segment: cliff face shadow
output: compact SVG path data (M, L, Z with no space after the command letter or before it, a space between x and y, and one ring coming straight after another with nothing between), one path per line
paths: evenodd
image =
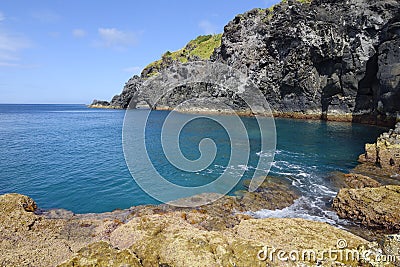
M384 29L380 35L379 45L375 47L376 52L368 61L366 67L365 75L362 80L358 83L358 88L353 115L353 122L359 122L373 124L380 124L392 127L395 123L400 111L400 15L398 15L388 22L383 28Z

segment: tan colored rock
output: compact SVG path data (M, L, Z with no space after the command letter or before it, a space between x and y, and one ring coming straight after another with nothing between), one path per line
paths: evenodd
M347 174L340 172L335 172L331 174L330 179L331 179L333 184L338 188L351 188L358 189L368 187L378 187L382 185L382 184L375 180L367 176L361 174L351 173Z
M29 197L17 194L0 195L0 249L1 253L0 262L0 266L53 266L69 258L77 251L88 244L101 238L97 230L107 222L99 219L79 219L75 216L71 216L67 218L49 219L42 215L38 215L30 211L36 209L36 203Z
M210 204L199 207L191 208L182 208L165 204L154 206L149 205L145 206L131 207L132 214L129 217L140 217L145 215L164 214L175 211L179 211L185 213L192 224L197 224L201 227L207 230L222 230L233 227L239 223L242 219L249 219L249 215L240 214L247 211L256 211L262 209L282 209L293 204L295 200L299 197L297 193L292 190L290 183L274 177L266 177L266 179L255 193L244 190L236 192L237 196L224 196L213 193L206 193L178 200L173 202L176 205L180 204L186 206L192 206L197 203L206 203L218 197L220 198ZM197 213L207 215L199 223L198 218L192 218L191 214ZM245 188L250 182L250 180L244 182Z
M296 266L297 262L290 262L278 261L276 254L273 262L260 260L257 256L264 246L288 252L292 250L311 249L317 250L336 249L338 240L346 240L348 248L356 248L360 245L367 243L364 239L324 223L308 221L301 219L259 219L243 220L233 228L222 231L209 231L202 229L197 225L192 224L178 213L171 213L164 215L153 215L134 219L114 231L111 236L111 244L122 249L131 249L142 261L143 266L265 266L269 263L273 266ZM204 217L208 215L198 214L195 216ZM188 218L194 214L187 214ZM353 262L355 267L357 262Z
M333 207L340 217L354 220L359 222L368 227L384 228L390 230L400 230L400 209L397 207L400 199L400 186L390 185L376 188L350 189L341 189L333 202Z
M1 219L0 230L8 230L17 232L20 231L29 230L33 225L38 218L38 216L31 212L36 207L36 203L29 197L18 194L6 194L0 196L0 205Z
M397 266L399 266L400 264L399 262L400 258L400 234L395 234L391 235L386 235L383 241L383 251L385 255L397 256Z
M372 144L365 144L365 153L359 157L359 161L365 163L370 163L375 164L384 170L392 174L393 176L400 175L400 123L397 123L395 128L386 133L384 133L377 139L376 143Z
M299 198L299 196L292 188L290 183L283 180L275 177L267 176L264 181L255 192L244 191L239 199L240 204L244 210L249 211L255 211L263 209L268 209L273 210L278 209L282 209L289 206L293 204L295 200ZM244 180L244 186L248 188L251 180Z
M0 195L0 249L2 253L0 260L0 266L54 266L58 264L62 266L237 266L298 266L298 262L277 260L276 256L271 260L258 258L259 254L265 246L279 250L308 249L322 250L331 248L335 250L338 239L346 240L348 247L352 248L369 243L361 238L327 224L299 219L253 219L237 212L242 206L238 198L225 196L215 203L194 209L181 209L167 205L140 207L135 207L127 210L101 214L93 214L77 215L60 210L37 214L26 210L26 204L34 207L34 201L28 197L16 194ZM303 266L313 266L317 260L310 258L303 262ZM332 266L332 261L321 261L322 266ZM347 266L356 266L358 262L346 262Z
M125 250L121 250L114 248L107 242L102 241L95 243L91 244L81 249L76 253L74 257L67 261L59 265L60 267L79 266L85 267L94 266L102 267L117 266L123 266L138 267L142 266L139 259L130 251L126 249Z

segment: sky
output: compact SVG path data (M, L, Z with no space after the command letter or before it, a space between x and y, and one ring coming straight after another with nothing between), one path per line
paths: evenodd
M93 99L109 100L116 94L120 93L126 81L134 74L139 74L143 68L154 60L158 60L165 51L174 51L180 49L189 41L200 35L223 32L223 27L238 14L243 13L254 8L265 8L277 4L278 0L201 0L196 1L170 0L139 1L129 0L108 1L52 0L32 1L28 0L14 0L0 2L0 103L61 103L90 104Z

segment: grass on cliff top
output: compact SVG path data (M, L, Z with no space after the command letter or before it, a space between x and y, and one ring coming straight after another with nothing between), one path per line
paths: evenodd
M188 62L189 58L194 58L196 57L202 60L209 60L215 48L218 48L221 44L222 34L216 34L214 35L205 35L199 36L195 39L190 41L185 47L179 50L171 52L169 51L163 54L161 59L151 63L143 70L152 69L154 70L146 76L152 76L158 73L163 67L168 65L168 62L174 61L178 61L184 63Z
M310 3L314 0L295 0L295 1L300 3L303 4L312 4ZM267 8L271 13L276 5L272 5L274 6L272 6L268 8ZM277 4L278 5L282 3L286 3L289 1L287 0L282 0L281 2Z
M303 4L309 4L314 0L294 0ZM289 1L287 0L282 0L281 3L286 3Z

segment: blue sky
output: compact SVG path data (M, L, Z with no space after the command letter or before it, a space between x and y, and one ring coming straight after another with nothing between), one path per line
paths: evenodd
M168 50L173 51L181 48L190 40L199 35L222 32L224 27L235 15L257 7L269 7L279 0L212 0L190 1L173 0L139 1L128 0L112 1L45 0L41 1L13 0L0 3L0 103L90 103L94 98L108 100L115 94L120 93L125 82L134 74L138 74L149 63L160 58L161 54Z

